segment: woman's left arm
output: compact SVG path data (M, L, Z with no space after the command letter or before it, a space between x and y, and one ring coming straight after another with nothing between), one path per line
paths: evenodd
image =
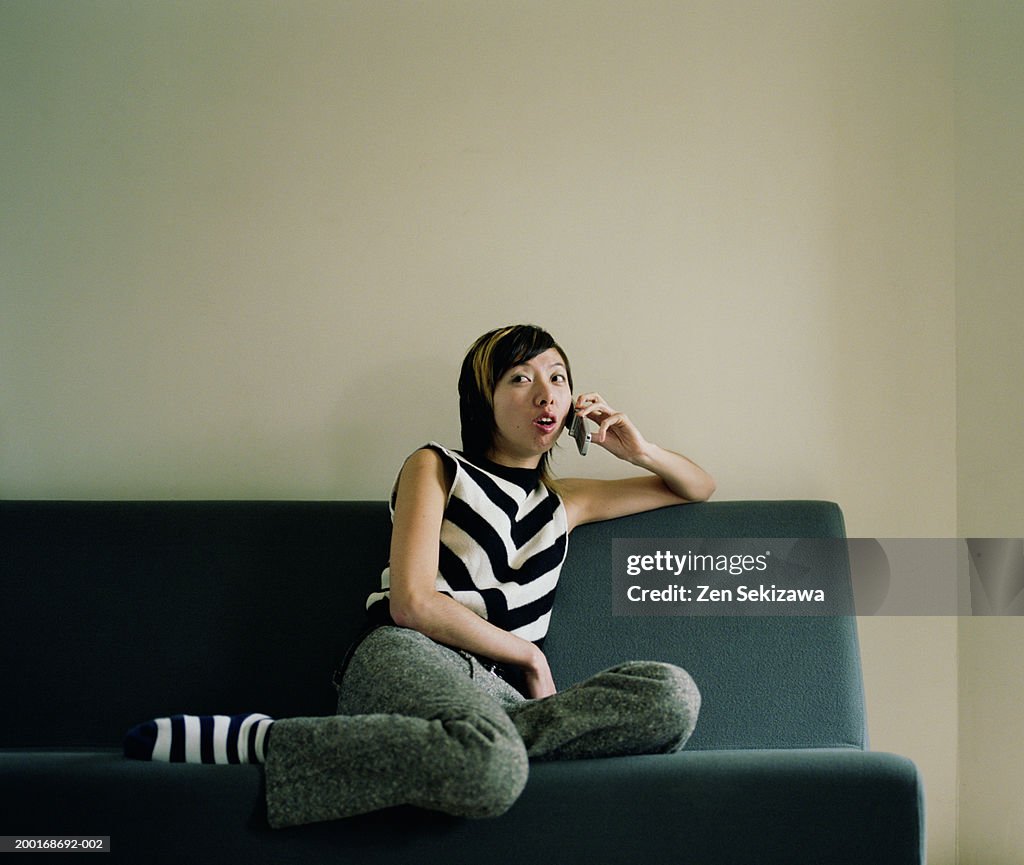
M688 458L647 441L626 415L613 409L597 393L587 393L577 398L573 408L581 415L599 424L591 439L617 457L648 471L649 475L619 480L567 479L560 482L562 496L567 508L570 528L583 523L618 517L666 506L707 500L715 490L715 483L710 474Z

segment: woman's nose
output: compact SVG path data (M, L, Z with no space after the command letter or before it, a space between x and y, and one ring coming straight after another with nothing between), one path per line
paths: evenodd
M545 406L551 406L554 402L554 388L549 385L542 385L539 390L538 399L539 404Z

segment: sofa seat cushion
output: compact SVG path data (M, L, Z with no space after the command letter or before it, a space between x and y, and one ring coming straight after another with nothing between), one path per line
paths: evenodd
M115 861L221 863L226 849L235 861L333 863L443 861L447 865L536 861L624 863L696 862L834 865L915 861L921 846L920 785L915 766L903 757L851 749L710 751L533 765L526 791L506 815L490 820L459 819L410 808L399 808L336 822L275 831L268 828L263 807L263 768L252 765L214 766L133 762L114 751L0 750L0 777L4 777L3 806L8 831L26 834L109 834Z

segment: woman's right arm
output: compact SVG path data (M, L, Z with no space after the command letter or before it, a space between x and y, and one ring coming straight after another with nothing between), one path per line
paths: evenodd
M539 698L555 693L555 687L546 658L535 645L493 625L436 588L440 541L440 530L449 487L440 455L429 449L420 449L408 458L401 472L395 504L390 560L390 614L397 625L416 630L438 642L523 668L531 698Z

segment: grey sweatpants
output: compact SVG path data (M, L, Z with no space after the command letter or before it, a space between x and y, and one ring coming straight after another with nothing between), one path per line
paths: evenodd
M465 817L497 816L509 808L525 787L529 761L673 752L682 748L695 727L701 696L691 677L679 667L657 662L631 662L606 670L577 685L543 700L528 700L471 655L438 644L417 631L385 626L370 633L351 657L339 690L338 715L275 721L268 741L266 767L268 820L274 828L335 819L405 803Z

